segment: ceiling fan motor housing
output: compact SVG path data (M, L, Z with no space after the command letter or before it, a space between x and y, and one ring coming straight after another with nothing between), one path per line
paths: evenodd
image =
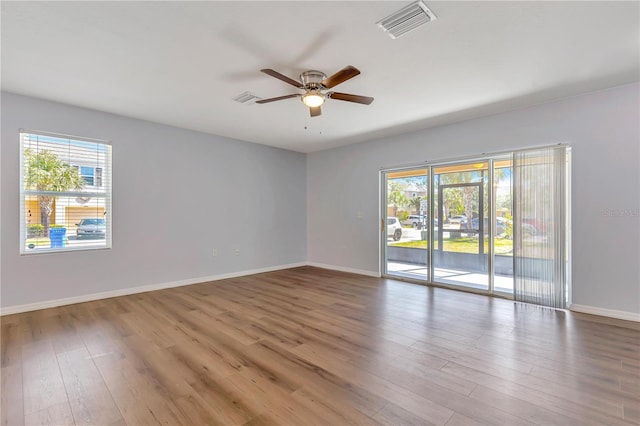
M305 89L319 89L324 87L321 83L328 77L324 73L316 70L311 70L303 72L300 76L300 79Z

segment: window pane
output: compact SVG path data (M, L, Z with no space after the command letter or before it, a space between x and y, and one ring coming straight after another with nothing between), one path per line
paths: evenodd
M434 236L437 240L437 245L434 240L433 263L433 281L444 284L469 287L482 290L489 290L488 257L488 203L488 162L484 161L473 162L434 167L433 189L435 206L439 223L438 229Z
M391 172L386 174L386 191L384 198L386 206L387 225L385 243L385 273L395 276L425 281L429 279L428 259L429 237L428 186L428 176L427 169L408 169Z
M21 207L23 220L21 224L21 253L32 253L83 249L106 248L110 247L111 238L110 205L111 199L110 186L111 147L105 143L48 135L28 133L21 133L22 163Z
M80 168L80 172L82 177L85 181L87 185L89 185L93 186L94 184L94 169L93 167L81 166Z

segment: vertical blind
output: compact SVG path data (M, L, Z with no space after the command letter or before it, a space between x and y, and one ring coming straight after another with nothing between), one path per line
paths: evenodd
M515 152L513 164L514 193L514 296L515 300L558 308L565 308L569 274L569 206L568 187L569 183L568 166L570 151L566 146L555 147ZM533 225L541 231L535 238L527 237L523 229L526 225Z
M21 131L20 135L21 141L21 254L80 249L105 248L111 246L111 147L107 142L36 132Z

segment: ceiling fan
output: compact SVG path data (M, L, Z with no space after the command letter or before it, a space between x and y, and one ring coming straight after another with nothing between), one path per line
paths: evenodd
M322 72L315 70L310 70L303 72L300 76L300 82L292 79L272 69L261 69L262 72L294 86L305 91L305 94L293 94L255 101L259 104L263 104L296 97L300 97L303 103L309 107L311 117L315 117L321 115L321 106L327 98L369 105L375 98L351 94L330 91L326 91L360 74L359 70L352 66L348 66L328 77Z

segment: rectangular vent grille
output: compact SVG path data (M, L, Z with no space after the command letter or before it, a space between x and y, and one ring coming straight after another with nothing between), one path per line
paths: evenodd
M262 99L253 94L249 92L244 92L232 99L240 103L247 104L251 104L260 99Z
M435 14L421 1L417 1L392 14L378 22L377 25L383 29L391 38L395 39L413 30L426 23L436 19Z

